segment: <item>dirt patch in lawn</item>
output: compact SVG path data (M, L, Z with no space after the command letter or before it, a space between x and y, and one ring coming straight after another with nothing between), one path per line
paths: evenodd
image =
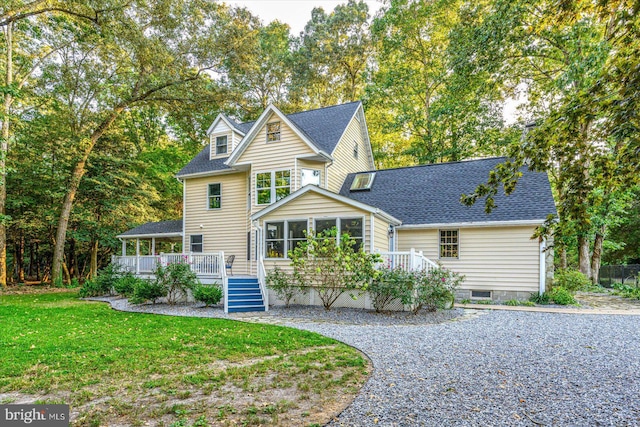
M341 412L351 403L371 371L370 362L364 357L356 363L335 345L292 352L286 355L204 367L196 372L165 373L137 379L135 372L76 390L53 390L46 394L32 395L16 392L0 393L0 403L63 403L71 405L71 426L255 426L259 425L292 426L324 425Z

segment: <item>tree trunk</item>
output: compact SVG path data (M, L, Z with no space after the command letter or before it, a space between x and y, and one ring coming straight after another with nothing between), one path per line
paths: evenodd
M76 277L76 269L77 271L76 264L76 242L74 238L71 238L69 242L68 256L67 259L68 259L68 263L69 273L70 277Z
M585 236L578 236L579 254L579 271L587 277L591 277L590 261L589 246L589 239Z
M594 284L598 282L599 275L604 237L606 232L606 227L602 226L596 233L593 252L591 260L591 280Z
M51 277L52 283L61 279L61 271L67 230L72 207L77 192L82 178L85 172L85 165L97 141L115 120L124 109L124 106L117 106L111 113L108 118L104 120L92 134L83 153L82 157L75 167L63 203L58 223L52 263L52 273Z
M21 233L16 241L15 246L15 259L16 271L17 279L18 283L24 283L25 279L24 266L24 237Z
M4 98L2 116L2 139L0 145L0 284L4 289L7 285L6 268L6 246L7 242L6 233L6 220L5 216L6 210L6 160L8 152L8 145L10 133L10 125L9 120L10 108L13 101L11 90L5 91ZM12 40L12 35L13 24L9 23L5 28L5 35L7 50L7 56L5 66L5 86L10 89L13 83Z
M90 269L89 278L92 279L96 277L97 276L98 262L97 264L98 257L98 253L99 245L98 247L98 242L97 240L93 242L92 243L90 257Z

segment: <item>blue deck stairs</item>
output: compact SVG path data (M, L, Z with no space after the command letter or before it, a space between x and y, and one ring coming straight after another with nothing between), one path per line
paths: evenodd
M228 313L241 312L252 312L265 311L265 305L261 293L258 279L253 277L228 277Z

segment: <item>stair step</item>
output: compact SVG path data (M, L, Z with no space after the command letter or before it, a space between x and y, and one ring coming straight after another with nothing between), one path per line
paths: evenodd
M240 312L261 312L265 311L265 309L264 305L257 305L253 306L236 306L232 307L230 306L228 307L228 311L229 313Z
M228 299L229 301L250 300L262 300L262 295L259 293L255 293L253 294L235 294L237 295L230 294L228 295Z

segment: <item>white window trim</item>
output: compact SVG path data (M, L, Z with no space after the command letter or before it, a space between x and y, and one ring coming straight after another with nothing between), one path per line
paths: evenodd
M214 182L216 183L207 183L207 188L206 209L212 211L216 211L222 209L222 183ZM210 185L214 185L217 184L220 186L220 195L218 196L220 199L220 207L218 208L211 208L210 205L211 194L210 193Z
M444 228L438 229L437 238L437 243L438 259L449 260L460 260L460 245L461 247L460 237L461 237L459 228ZM441 257L441 231L457 231L457 251L458 257Z
M265 127L265 139L266 143L273 143L280 142L282 139L282 121L278 120L274 121L266 122ZM274 134L274 136L276 132L269 132L269 125L271 124L275 124L277 123L278 124L278 128L277 135L278 133L278 138L270 141L269 136L270 134Z
M229 150L229 139L228 135L218 135L214 137L214 148L215 156L219 156L228 154ZM218 153L218 138L226 138L226 148L225 152L222 152Z
M323 217L313 218L313 229L315 234L317 231L316 222L319 220L336 220L336 227L338 232L336 238L337 243L340 244L340 239L342 232L342 228L341 219L361 219L362 223L362 241L361 248L366 249L365 245L366 237L366 216L352 215L346 214L341 216Z
M189 253L204 253L204 234L190 234L189 237ZM201 240L202 250L201 252L193 252L192 249L193 244L192 243L192 237L194 236L201 236Z
M275 173L280 172L289 171L289 194L293 193L293 177L291 173L291 169L277 169L279 170L263 171L259 171L255 173L255 206L267 206L272 204L276 202L276 188L285 188L283 187L276 187L275 182ZM259 203L259 197L257 183L258 182L257 177L260 174L265 174L270 172L271 176L271 185L270 189L271 193L270 202L268 203ZM265 187L261 189L266 189Z
M309 218L301 218L297 219L293 218L289 218L287 219L276 219L264 222L263 226L264 230L263 236L264 258L266 260L285 260L290 259L288 255L289 248L288 247L288 239L289 222L306 222L307 224L306 230L309 234ZM278 223L280 222L284 222L283 239L283 249L284 253L282 258L273 258L267 257L267 228L268 224L273 223Z

